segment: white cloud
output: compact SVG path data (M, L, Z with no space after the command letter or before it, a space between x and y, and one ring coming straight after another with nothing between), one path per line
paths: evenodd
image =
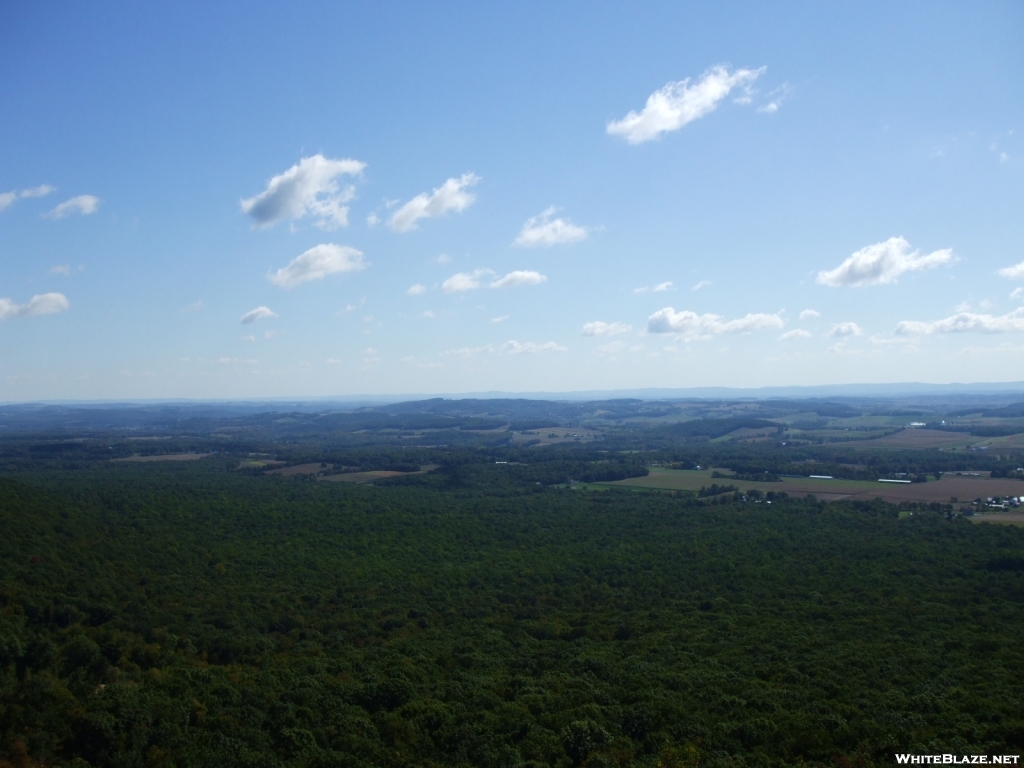
M64 294L52 292L33 296L27 303L19 305L14 303L9 298L0 298L0 321L16 317L27 317L53 314L65 311L71 306Z
M551 206L540 214L530 218L525 222L520 233L514 241L514 245L525 247L551 246L558 244L566 244L584 240L588 235L588 230L584 227L574 225L570 221L560 218L551 219L556 211L555 207Z
M61 219L72 213L78 213L82 215L89 215L95 213L98 209L100 201L97 197L90 195L81 195L72 198L58 205L53 209L44 215L48 218L53 219Z
M407 289L406 293L411 296L421 295L427 291L426 285L419 284L415 284Z
M267 227L286 219L300 219L307 215L318 217L317 225L323 229L331 229L347 225L348 207L343 204L354 198L355 194L354 188L350 185L339 191L338 177L344 175L359 176L367 164L351 159L327 159L321 153L304 159L284 172L271 178L263 192L253 197L241 200L240 205L242 212L254 219L259 228Z
M632 330L632 326L617 322L608 323L601 321L588 322L583 325L582 334L585 336L612 336L627 333Z
M895 237L883 242L865 247L853 254L833 270L819 272L816 279L819 284L834 286L864 286L895 283L900 275L906 272L929 269L953 262L955 258L951 249L944 249L922 256L919 251L910 252L910 245L903 237Z
M799 319L802 321L814 318L818 318L821 316L819 312L815 310L811 309L806 309L799 313Z
M788 83L785 83L768 94L769 101L756 109L757 113L768 114L773 114L777 112L783 103L788 97L792 90Z
M451 257L445 254L441 254L435 258L437 264L444 265L451 263L452 259Z
M375 227L380 221L379 218L375 212L371 212L366 219L367 226L371 228Z
M197 300L197 301L180 309L179 313L185 314L198 312L202 310L205 306L203 300Z
M461 212L473 203L475 196L466 190L480 181L480 177L472 173L467 173L458 178L449 178L441 187L434 189L431 194L421 193L399 208L392 216L387 225L397 232L406 232L417 228L416 223L423 218L439 217L450 211Z
M515 340L510 340L503 345L503 350L510 354L520 354L527 353L529 354L552 351L566 351L567 347L562 346L552 341L540 344L533 342L525 342L521 343Z
M450 293L467 291L476 289L480 287L480 277L485 274L489 274L489 270L479 269L471 273L456 273L442 283L442 290Z
M43 184L33 188L23 189L20 194L20 198L35 198L45 196L55 191L55 187L47 184Z
M720 316L712 314L699 315L692 311L686 310L677 312L671 307L666 307L648 317L648 333L679 333L687 340L703 338L724 334L743 333L772 328L782 328L784 324L780 314L751 313L735 320L727 321Z
M436 318L436 314L431 310L425 310L421 316L428 319L432 319Z
M50 274L66 276L71 276L71 267L69 263L64 265L56 265L50 268L47 272Z
M537 285L546 281L547 277L535 271L521 270L513 271L498 279L490 283L490 288L501 288L531 285Z
M644 286L633 289L633 294L643 294L649 292L664 292L674 290L673 283L672 281L667 281L652 287ZM696 286L693 290L697 290Z
M1009 162L1010 158L1008 154L1005 151L1000 153L999 159L1001 163L1004 163Z
M1024 331L1024 306L1002 316L964 312L933 322L903 321L897 324L895 331L896 335L919 335L972 332L977 333L1000 333Z
M829 337L839 337L860 336L864 334L862 330L855 322L843 322L833 325L828 334Z
M365 268L362 252L351 247L332 244L320 244L304 252L287 265L268 276L269 280L278 286L289 289L308 281L321 279L330 274L357 271Z
M492 318L490 322L496 324L504 321L508 319L510 315L505 315Z
M607 127L608 134L622 136L629 144L638 144L657 138L663 133L677 130L689 123L713 111L717 106L734 88L748 86L765 71L765 66L755 70L741 69L731 73L725 65L718 65L705 72L699 81L691 85L689 78L668 84L648 97L645 107L641 112L630 111L622 120L610 122Z
M1023 261L1015 265L998 270L998 274L1002 277L1015 280L1024 278L1024 261Z
M698 291L702 289L711 285L713 281L707 280L702 280L694 285L691 289L693 291ZM660 290L660 286L655 288L655 292L656 291ZM671 282L667 285L671 286Z
M261 305L242 315L239 321L244 324L250 324L258 320L268 318L278 318L277 314L267 307Z
M1010 298L1014 300L1019 300L1024 298L1024 287L1019 287L1010 293Z
M809 338L812 334L806 330L800 329L796 329L783 334L779 337L783 340L789 340L799 338Z
M13 190L9 192L0 193L0 212L19 199L42 197L55 191L55 187L45 184L36 187L24 189L20 192Z

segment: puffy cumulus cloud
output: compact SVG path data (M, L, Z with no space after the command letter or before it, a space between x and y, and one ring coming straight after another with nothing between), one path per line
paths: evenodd
M576 225L565 219L553 217L557 209L553 206L548 208L539 215L529 218L524 224L521 231L515 240L514 245L525 247L537 247L571 243L580 241L588 237L588 230L584 227Z
M497 279L490 283L490 288L500 288L535 285L541 284L547 280L546 276L535 271L523 270L517 270L509 273L502 277Z
M961 312L946 318L932 322L904 321L897 324L895 334L902 336L956 333L1003 333L1024 331L1024 306L1002 316L997 316L967 312Z
M489 270L479 269L471 273L462 272L454 274L442 283L442 290L449 293L466 291L478 289L480 286L480 278L484 275L489 273Z
M83 215L91 215L97 211L100 203L100 199L92 195L81 195L72 198L58 205L50 211L45 214L45 217L52 219L61 219L71 214L76 213Z
M717 315L711 314L700 315L690 310L677 311L670 307L666 307L648 317L648 333L678 333L687 340L712 337L718 335L744 333L765 329L782 328L784 324L781 314L751 313L743 317L728 321Z
M618 322L607 323L602 321L592 321L584 324L582 330L583 336L612 336L627 333L632 330L632 326Z
M798 318L802 321L815 318L819 318L821 316L819 312L813 309L806 309L801 311Z
M1023 261L1015 265L998 270L999 275L1005 278L1016 280L1024 278L1024 261Z
M304 252L287 265L267 277L275 285L289 289L305 282L321 279L331 274L357 271L365 268L363 253L352 247L333 244L320 244Z
M779 337L783 340L789 340L801 338L809 338L812 334L806 330L800 329L796 329L783 334Z
M426 285L419 284L415 284L407 289L406 293L411 296L421 295L427 291Z
M559 345L555 341L550 341L545 343L525 342L519 342L515 340L510 340L503 345L502 349L509 354L528 354L557 351L566 351L567 347Z
M60 293L52 292L33 296L27 303L17 305L8 298L0 298L0 322L9 318L39 316L59 313L69 309L70 304L66 297Z
M669 83L648 97L645 107L640 112L630 111L623 119L611 122L606 126L609 134L623 137L629 144L638 144L655 139L664 133L677 130L715 110L718 105L736 87L749 87L767 68L741 69L732 72L724 65L718 65L705 72L697 82L691 84L690 78Z
M828 337L838 337L836 338L864 335L862 330L855 322L841 322L832 326L828 333Z
M239 321L243 324L250 324L262 319L269 318L278 318L277 314L267 307L261 305L242 315Z
M953 262L955 258L951 249L939 250L922 256L919 251L911 251L910 245L903 237L893 237L884 242L868 246L857 251L834 269L817 273L817 283L830 286L865 286L895 283L900 276L906 272L925 270Z
M417 223L420 219L439 217L451 211L460 212L469 207L475 201L475 196L466 190L479 182L481 178L473 173L467 173L458 178L450 178L440 187L433 190L431 194L421 193L403 205L393 214L388 222L388 227L397 232L406 232L417 228Z
M348 224L348 207L343 205L355 197L355 189L350 184L339 191L338 178L345 175L356 176L361 174L367 164L353 159L330 159L319 154L303 159L282 173L271 178L265 190L256 196L239 201L242 212L252 218L261 229L287 219L300 219L307 215L318 217L317 225L323 229L333 229Z

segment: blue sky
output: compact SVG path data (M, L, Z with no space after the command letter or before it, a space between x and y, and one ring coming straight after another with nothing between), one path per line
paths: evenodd
M1024 7L1021 3L659 4L594 3L186 4L40 4L0 8L0 399L215 398L889 382L1020 381L1024 367Z

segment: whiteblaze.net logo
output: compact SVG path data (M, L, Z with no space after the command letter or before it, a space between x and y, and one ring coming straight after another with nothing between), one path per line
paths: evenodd
M1017 765L1019 760L1019 755L955 755L951 754L929 755L895 754L897 764L920 765Z

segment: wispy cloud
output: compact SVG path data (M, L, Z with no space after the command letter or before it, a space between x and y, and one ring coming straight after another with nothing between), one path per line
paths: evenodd
M1011 299L1015 300L1019 300L1024 298L1024 287L1019 287L1013 290L1009 295Z
M490 288L502 288L541 284L547 280L546 276L535 271L523 270L513 271L498 279L490 283Z
M800 329L795 329L786 333L782 334L780 338L783 340L789 340L801 338L809 338L812 334L806 330Z
M66 277L71 275L71 264L65 264L63 265L56 265L52 267L48 270L49 274L57 275L61 275Z
M652 287L648 286L643 286L633 289L633 294L642 294L650 292L664 292L674 290L673 283L672 281L666 281ZM703 287L700 283L692 289L696 291L699 287Z
M0 211L2 211L19 199L42 197L56 190L55 188L46 184L32 188L24 189L19 192L14 190L0 194Z
M406 293L411 296L421 295L427 291L426 285L419 284L415 284L407 289Z
M100 199L92 195L81 195L72 198L58 205L50 211L43 215L47 218L54 219L61 219L71 214L77 213L83 215L91 215L97 211L100 203Z
M399 208L389 220L388 226L396 232L406 232L417 228L417 223L420 219L439 217L451 211L460 212L467 208L473 203L475 196L466 190L479 182L481 178L473 173L467 173L458 178L449 178L441 187L434 189L431 194L421 193Z
M999 275L1005 278L1016 280L1024 278L1024 261L1012 266L997 270Z
M819 312L813 309L806 309L801 311L798 318L802 321L814 318L818 318L821 316Z
M553 246L559 244L566 244L581 241L588 236L587 228L573 224L566 219L558 218L552 218L557 210L553 205L540 214L530 218L525 222L519 234L515 240L514 245L525 247Z
M333 244L320 244L306 251L287 265L267 277L276 285L288 289L305 282L321 279L331 274L357 271L366 268L362 252L354 248Z
M607 133L623 137L629 144L638 144L655 139L667 132L675 131L715 110L718 105L735 87L749 87L765 70L765 66L758 69L740 69L732 72L724 65L718 65L706 71L700 79L691 85L690 78L669 83L648 97L645 107L640 112L630 111L623 119L607 124Z
M711 280L702 280L694 285L691 289L691 291L698 291L713 284ZM659 290L656 287L655 290Z
M567 347L559 345L555 341L550 341L545 343L525 342L521 342L514 340L509 340L503 345L502 349L509 354L531 354L545 352L566 351Z
M463 359L469 359L477 355L485 353L492 353L495 351L492 343L477 347L466 347L444 351L440 354L443 356L451 356Z
M1003 333L1024 331L1024 306L1002 316L997 316L967 312L961 312L949 317L932 322L910 321L903 321L897 324L895 331L896 335L922 335L956 333Z
M498 323L503 322L509 318L509 315L505 315L492 318L490 322L494 324Z
M677 333L687 340L706 338L718 335L743 333L772 328L782 328L784 324L781 314L751 313L733 320L726 320L720 316L712 314L699 315L689 310L677 311L668 306L648 317L648 333Z
M198 300L186 306L179 309L179 313L186 314L199 312L203 309L205 305L202 300Z
M627 333L632 330L632 326L619 322L615 322L609 323L601 321L592 321L584 324L582 330L583 336L612 336Z
M8 298L0 298L0 321L18 317L27 317L54 314L65 311L71 306L64 294L52 292L33 296L27 303L17 305Z
M834 337L838 338L864 335L862 330L855 322L841 322L832 326L828 333L828 337Z
M269 318L278 318L277 314L267 307L261 305L247 312L240 317L241 324L251 324L258 320Z
M309 215L317 217L317 226L327 230L348 225L348 208L345 204L355 197L355 189L350 184L339 191L338 178L344 175L359 176L367 164L353 159L330 159L319 154L303 159L282 173L271 178L265 190L256 196L239 201L242 212L252 218L261 229L287 219L297 220Z
M769 101L756 109L757 113L768 114L773 114L779 111L782 104L789 96L792 91L792 89L787 82L767 94Z
M925 270L953 262L955 258L951 249L939 250L923 256L919 251L911 251L910 245L903 237L894 237L886 241L865 247L853 254L833 270L819 272L816 279L819 284L831 286L849 286L856 287L895 283L900 276L906 272Z

